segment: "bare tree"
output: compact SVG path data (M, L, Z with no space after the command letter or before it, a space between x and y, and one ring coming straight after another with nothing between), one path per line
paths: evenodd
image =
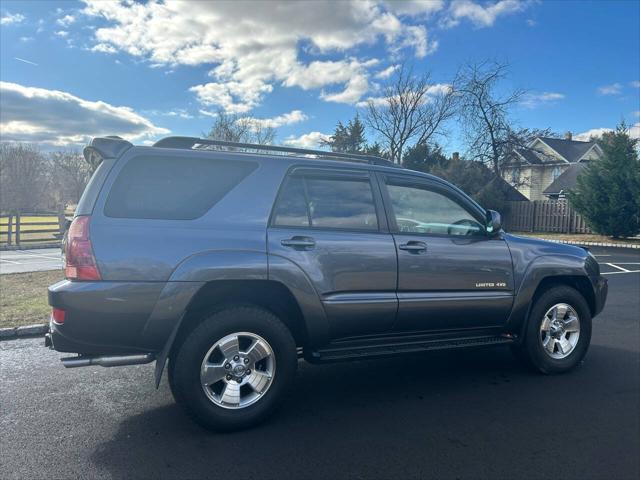
M245 143L251 143L264 145L273 143L276 136L276 129L265 122L251 117L228 114L221 110L216 113L216 119L210 131L206 136L212 139L232 142Z
M45 187L47 180L47 164L45 158L37 147L33 145L14 143L0 143L0 212L33 212L39 209L43 209L49 205L48 191Z
M61 151L52 153L50 158L52 166L52 178L58 198L59 203L77 203L82 194L91 174L91 168L90 163L86 162L82 154L72 151Z
M469 159L484 163L499 177L503 168L507 163L511 165L519 160L513 154L515 149L528 150L530 142L538 136L556 136L549 130L518 128L512 118L512 111L521 101L527 92L518 88L502 94L497 93L508 74L508 64L491 61L484 61L477 64L467 65L458 76L457 94L459 99L459 111L461 122L466 134Z
M412 69L403 65L397 71L388 84L384 87L382 99L372 99L368 101L366 117L366 125L380 137L382 147L389 152L390 158L395 162L399 163L406 148L414 144L427 144L432 137L441 133L445 122L454 116L455 90L454 85L431 85L431 76L429 72L414 77Z

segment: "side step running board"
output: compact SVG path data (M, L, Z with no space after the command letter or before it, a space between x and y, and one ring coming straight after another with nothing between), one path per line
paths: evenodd
M329 362L362 358L383 357L406 353L485 346L508 344L514 341L513 337L507 335L503 336L484 336L449 339L436 339L416 336L401 338L394 338L380 339L376 342L365 346L359 341L337 342L330 344L325 348L312 352L309 361L320 362Z
M120 356L83 356L62 358L61 361L66 368L74 368L95 365L106 367L110 367L132 365L151 363L155 358L154 353L143 354Z

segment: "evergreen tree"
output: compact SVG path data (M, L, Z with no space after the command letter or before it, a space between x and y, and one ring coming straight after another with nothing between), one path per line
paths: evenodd
M599 142L604 152L603 159L592 161L578 177L576 189L568 194L572 205L585 219L590 228L596 232L616 238L637 235L640 231L640 162L638 158L638 140L630 138L624 121L614 132L605 133Z
M409 169L428 173L432 173L437 168L444 168L448 161L441 148L437 143L432 146L426 143L417 144L407 149L403 157L403 166Z
M362 153L366 144L366 140L364 134L364 126L360 120L358 115L347 123L346 128L343 123L339 121L332 136L327 140L322 144L329 146L333 152L350 153Z

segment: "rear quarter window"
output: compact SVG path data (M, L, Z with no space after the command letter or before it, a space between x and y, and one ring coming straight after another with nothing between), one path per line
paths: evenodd
M106 216L118 218L160 219L173 220L190 220L202 216L253 171L257 168L257 164L252 162L223 160L200 157L168 157L140 156L130 160L119 173L108 196L104 211Z

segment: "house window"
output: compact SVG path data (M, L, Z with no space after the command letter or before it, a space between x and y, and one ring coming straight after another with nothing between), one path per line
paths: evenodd
M512 185L517 185L519 182L520 173L518 169L512 169L511 174L511 181Z
M559 167L554 167L552 171L552 180L554 181L559 177L562 172L561 168Z

